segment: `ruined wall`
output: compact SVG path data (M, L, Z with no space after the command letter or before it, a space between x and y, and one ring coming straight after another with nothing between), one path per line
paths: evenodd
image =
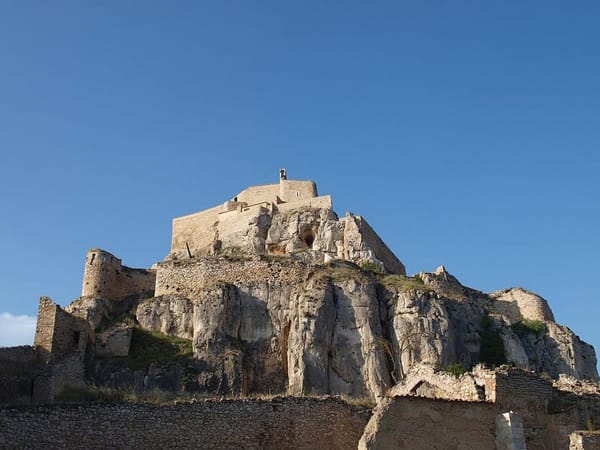
M36 354L33 346L18 346L12 347L0 348L0 404L26 405L30 404L33 378L36 372Z
M570 434L570 443L569 450L600 450L600 432L590 432L581 431Z
M155 273L151 270L129 268L121 264L121 260L108 252L96 248L89 251L86 258L82 291L82 296L91 296L103 298L111 300L120 300L130 295L153 291L155 283Z
M24 346L6 347L0 347L0 373L6 373L11 372L15 373L22 372L29 372L36 362L36 353L33 347L28 345L22 345Z
M74 316L66 312L56 304L49 297L42 297L39 302L38 317L34 342L35 347L38 354L38 360L44 364L55 361L70 353L77 352L80 354L82 360L87 345L89 326L85 320Z
M512 369L496 373L496 400L499 410L507 411L511 410L516 411L521 415L529 450L552 448L567 448L569 443L569 434L578 429L586 429L593 424L600 423L600 395L580 394L555 388L550 381L542 378L533 373Z
M239 283L242 279L244 283L251 283L255 281L269 281L287 283L298 282L307 278L309 269L307 265L299 261L286 259L284 265L276 260L271 261L267 259L234 260L214 257L210 258L195 258L182 261L168 261L157 264L157 278L155 295L177 294L193 299L204 287L213 286L218 283Z
M377 405L357 448L364 449L439 449L454 448L480 450L495 449L494 438L496 409L493 403L438 400L416 397L396 397L385 399Z
M23 409L0 409L0 448L145 448L152 449L175 448L250 448L273 449L348 449L355 448L368 418L357 413L355 409L340 400L332 398L278 398L271 400L243 400L195 402L166 405L140 404L105 404L69 405Z
M53 302L49 297L41 297L39 302L37 319L35 336L34 337L34 345L36 349L38 361L43 364L49 362L53 344L54 327L56 316L56 312L59 306Z

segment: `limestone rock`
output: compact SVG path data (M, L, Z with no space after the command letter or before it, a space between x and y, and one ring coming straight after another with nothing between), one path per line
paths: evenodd
M83 296L74 301L65 308L65 311L88 321L92 330L96 330L102 322L103 320L108 319L111 315L112 306L108 300L102 298L87 296Z
M175 295L166 295L148 299L138 305L135 314L137 320L142 327L149 330L183 338L191 339L193 335L193 305L191 301L184 297Z
M405 379L413 367L424 364L430 367L459 364L468 369L482 361L484 341L492 336L503 344L502 357L520 367L546 373L555 378L564 373L581 378L597 379L594 349L580 341L568 328L546 321L544 333L536 333L508 320L504 310L496 312L497 299L463 286L443 268L413 277L368 273L349 263L321 266L307 265L307 276L274 276L287 270L285 260L276 259L238 266L253 272L252 279L242 274L220 275L230 281L214 283L200 283L182 295L168 294L143 301L137 306L136 317L142 328L192 340L193 350L198 370L195 380L200 389L212 393L244 395L261 392L287 392L291 394L342 394L354 397L381 398L392 385ZM196 271L188 272L188 263L182 261L174 266L169 289L174 292ZM298 270L299 266L289 263L289 270ZM308 219L298 217L298 223L306 224Z
M105 357L111 356L118 357L124 357L128 356L132 335L132 328L128 326L118 325L100 333L96 333L96 346L95 348L96 356Z

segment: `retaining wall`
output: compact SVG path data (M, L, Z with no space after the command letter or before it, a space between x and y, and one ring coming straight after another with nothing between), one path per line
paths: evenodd
M349 449L356 448L369 414L361 414L353 407L336 398L288 398L268 400L243 400L188 402L169 405L137 404L95 404L9 409L0 410L0 448L53 448L134 448L157 449L171 448L268 449Z

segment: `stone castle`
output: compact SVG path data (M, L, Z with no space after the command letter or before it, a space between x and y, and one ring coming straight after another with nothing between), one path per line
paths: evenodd
M436 446L466 448L512 448L521 442L531 448L566 448L569 433L600 424L600 396L594 349L556 321L546 300L522 288L512 288L488 294L464 286L442 266L433 272L406 276L405 267L363 218L349 213L340 219L333 210L331 196L319 196L315 182L290 180L282 168L278 183L249 187L219 206L174 219L170 253L148 269L129 268L107 250L91 249L86 256L81 296L63 309L46 296L40 299L34 346L0 349L0 404L52 404L70 390L98 386L141 393L158 389L188 395L249 397L262 394L293 395L289 408L309 408L321 423L330 423L326 411L339 407L326 403L293 403L306 396L337 395L377 402L368 426L351 439L362 448L429 448ZM446 436L427 426L411 431L397 422L437 415L445 417L436 421L457 430ZM7 420L0 409L0 445L28 446L27 435L12 441L1 431L3 426L21 437L22 419ZM257 438L260 447L297 448L307 441L282 444L280 437L264 438L265 429ZM340 424L340 430L365 427L366 419L346 410L347 426ZM331 435L332 448L347 448L348 431L343 436ZM289 417L275 415L273 425L287 430ZM233 406L222 420L240 420ZM401 443L408 432L414 435L412 446ZM446 371L459 369L468 372L458 378ZM579 435L571 439L587 442L596 438ZM174 354L184 348L184 355L165 356L165 347ZM485 369L482 365L503 366L503 370ZM42 423L46 409L36 409ZM131 414L149 414L142 407ZM459 437L461 425L470 431ZM480 445L463 444L477 438ZM84 429L97 426L92 419ZM511 410L517 415L498 416ZM98 418L107 412L98 407ZM293 432L310 440L309 434ZM75 420L67 410L64 416Z

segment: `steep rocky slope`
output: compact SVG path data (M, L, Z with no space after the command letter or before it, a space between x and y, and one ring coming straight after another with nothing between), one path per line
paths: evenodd
M379 398L415 364L426 364L442 368L459 364L468 369L480 361L497 365L507 363L545 373L555 378L562 372L578 378L597 379L595 351L565 327L554 323L552 314L545 300L522 289L510 289L488 295L463 286L442 267L434 272L409 277L362 269L352 263L340 262L318 265L289 258L258 257L233 259L207 257L169 263L173 271L156 297L122 302L116 312L99 300L81 299L70 307L71 311L88 301L89 320L98 329L96 348L110 348L111 339L115 347L94 363L91 372L96 383L143 389L158 387L173 389L181 388L214 394L241 394L285 392L293 394L345 394L350 396ZM117 355L140 351L135 335L145 330L191 341L193 353L182 359L133 366ZM216 274L190 284L195 268L211 266ZM131 348L126 333L129 328Z

